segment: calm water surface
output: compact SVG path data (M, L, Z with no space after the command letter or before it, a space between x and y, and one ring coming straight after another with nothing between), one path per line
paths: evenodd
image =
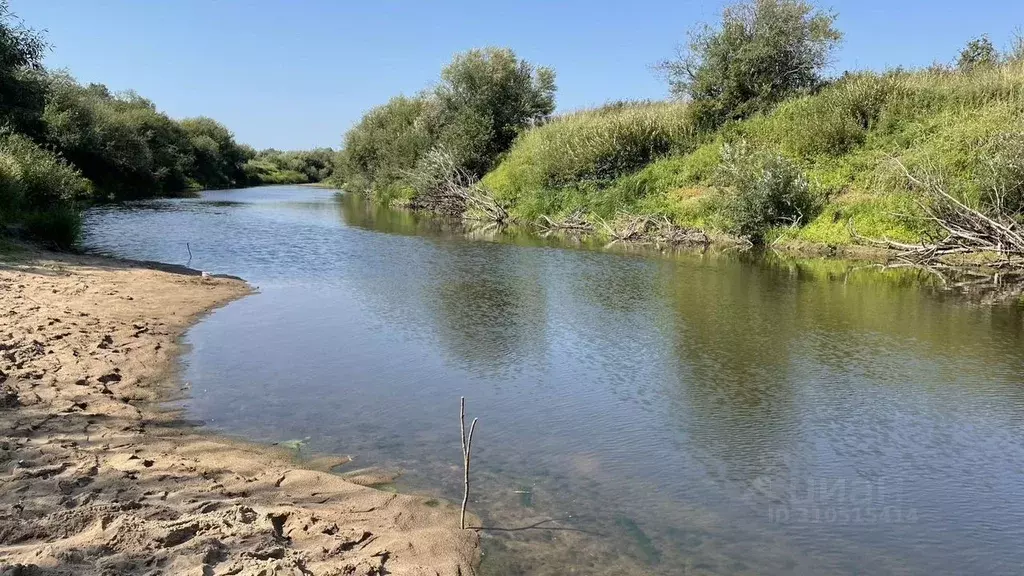
M740 255L625 254L561 247L556 242L521 235L463 234L443 222L365 206L358 199L311 188L279 187L206 193L200 199L156 201L88 213L87 246L107 254L185 264L191 245L191 267L243 276L260 292L220 309L189 332L184 376L193 386L186 413L220 432L270 442L306 439L302 451L352 454L356 459L342 471L371 466L405 471L397 488L452 498L461 496L458 397L466 395L469 415L481 418L474 444L474 510L492 530L484 532L486 574L1022 574L1024 566L1024 304L978 305L932 290L913 277L854 270L840 263L798 263Z

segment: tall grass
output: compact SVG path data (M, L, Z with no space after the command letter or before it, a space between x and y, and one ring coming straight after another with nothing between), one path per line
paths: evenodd
M498 198L515 206L520 217L531 218L539 215L575 209L591 195L623 175L634 172L658 158L673 153L682 153L692 149L696 141L696 133L688 119L685 105L674 103L618 103L599 108L566 114L521 135L499 166L486 177L484 183Z

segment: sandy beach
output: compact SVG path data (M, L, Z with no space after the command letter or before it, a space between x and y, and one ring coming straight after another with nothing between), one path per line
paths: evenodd
M458 529L458 509L454 504L366 488L327 472L332 462L297 464L288 452L202 434L159 403L187 392L174 371L182 333L208 311L251 293L248 285L238 279L206 277L184 271L110 259L27 251L0 257L0 571L1 575L178 574L213 575L373 575L392 574L473 575L480 559L477 533Z

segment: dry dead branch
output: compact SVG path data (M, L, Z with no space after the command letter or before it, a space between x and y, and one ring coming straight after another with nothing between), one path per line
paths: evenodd
M712 242L705 232L701 230L682 227L674 224L666 216L646 215L624 215L619 217L613 226L603 220L598 220L607 234L613 238L612 243L623 242L677 246L686 245L698 245L707 246Z
M997 258L989 267L1019 271L1024 269L1024 233L1021 229L1021 213L1008 213L1001 208L1005 205L998 190L992 192L992 205L996 208L986 210L972 207L945 190L938 178L913 174L898 160L893 159L915 189L921 192L923 196L918 203L923 213L922 217L941 232L940 238L917 245L898 242L888 239L875 239L862 236L855 231L852 220L848 223L851 237L856 241L893 250L897 260L938 271L945 266L944 259L954 255L989 255Z
M442 149L435 149L428 153L419 167L407 175L417 192L417 197L412 203L413 208L427 210L444 215L468 219L477 219L500 223L506 222L509 217L508 211L481 185L478 178L460 166L452 154Z
M566 217L560 220L554 220L548 216L542 215L538 224L542 231L547 232L551 232L558 231L574 233L588 233L594 231L594 225L586 219L586 211L582 209L578 209Z

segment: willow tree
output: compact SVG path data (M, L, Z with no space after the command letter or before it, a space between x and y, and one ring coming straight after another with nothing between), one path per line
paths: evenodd
M434 90L439 138L439 144L453 154L465 169L476 176L481 176L491 169L500 154L508 150L521 131L546 119L553 113L555 106L555 73L551 68L534 65L518 58L512 49L489 47L458 54L442 72L441 80Z
M843 35L834 26L836 16L832 13L820 11L804 0L751 0L729 6L724 10L721 23L716 26L704 25L690 32L690 39L675 58L659 65L667 77L674 96L691 101L693 114L700 127L711 130L730 120L742 119L771 108L783 100L818 87L823 83L823 73Z
M18 131L33 133L38 131L45 98L45 83L42 77L43 68L42 59L48 46L40 33L28 27L9 10L8 0L0 0L0 124L7 125Z

